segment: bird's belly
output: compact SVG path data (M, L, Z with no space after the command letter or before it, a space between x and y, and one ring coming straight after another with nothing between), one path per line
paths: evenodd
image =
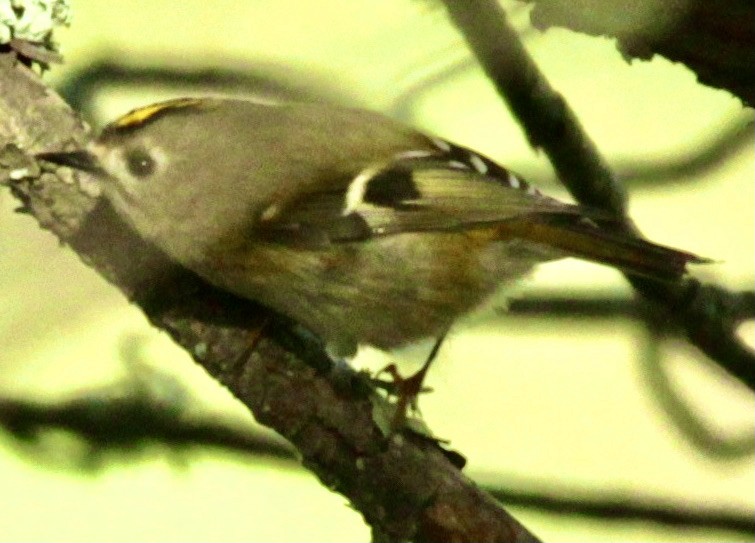
M508 248L499 243L481 245L481 240L462 234L412 234L391 236L354 244L333 245L323 250L306 250L278 245L256 246L230 267L199 270L207 279L221 287L260 302L296 320L342 352L355 349L357 344L369 344L382 349L391 349L428 337L436 337L445 332L457 318L473 309L487 299L500 284L526 274L535 262L507 259Z

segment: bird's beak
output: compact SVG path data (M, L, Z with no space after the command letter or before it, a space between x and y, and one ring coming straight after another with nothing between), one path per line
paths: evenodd
M44 160L56 164L73 168L78 170L95 174L102 173L102 169L96 157L88 151L84 150L78 150L70 152L45 152L36 154L35 157L38 160Z

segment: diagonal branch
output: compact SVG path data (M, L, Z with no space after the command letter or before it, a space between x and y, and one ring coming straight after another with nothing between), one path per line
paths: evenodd
M498 92L508 105L522 126L532 146L545 151L560 179L579 202L609 211L624 220L617 228L630 235L640 235L638 229L626 215L627 199L624 190L561 95L553 89L524 48L515 31L508 23L504 12L496 0L443 0L451 19L463 35ZM755 391L755 355L737 335L736 330L741 321L755 317L752 292L733 293L717 285L703 284L691 277L675 283L661 283L637 276L626 276L636 291L662 311L665 319L682 329L691 343Z

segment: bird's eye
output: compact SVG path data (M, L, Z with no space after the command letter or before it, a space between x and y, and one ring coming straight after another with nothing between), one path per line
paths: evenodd
M125 156L127 168L132 175L136 177L145 177L153 173L155 169L155 159L145 150L140 148L128 150Z

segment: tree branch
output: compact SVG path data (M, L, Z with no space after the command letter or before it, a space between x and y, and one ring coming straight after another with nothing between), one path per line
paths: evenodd
M443 0L452 21L464 36L487 75L521 124L532 146L545 151L562 182L580 203L609 211L622 220L618 224L606 225L630 235L640 235L638 229L626 215L627 201L625 192L563 98L553 89L524 48L515 31L508 23L504 12L496 0ZM732 293L719 286L701 283L691 277L675 283L662 283L627 274L627 279L637 291L663 313L665 319L681 328L690 342L755 391L755 354L737 335L736 328L744 320L755 317L754 292Z
M258 421L278 431L300 451L304 465L315 473L325 485L345 495L382 539L395 541L526 542L538 540L465 476L436 442L408 432L387 440L373 418L376 399L352 370L333 371L318 342L297 331L297 327L247 301L216 291L183 269L177 268L155 249L147 245L119 220L110 207L79 185L67 169L42 173L27 153L80 145L87 139L86 127L58 96L43 85L35 74L6 54L0 58L0 184L8 184L26 211L144 310L153 325L166 331L214 377L228 387L254 414Z

